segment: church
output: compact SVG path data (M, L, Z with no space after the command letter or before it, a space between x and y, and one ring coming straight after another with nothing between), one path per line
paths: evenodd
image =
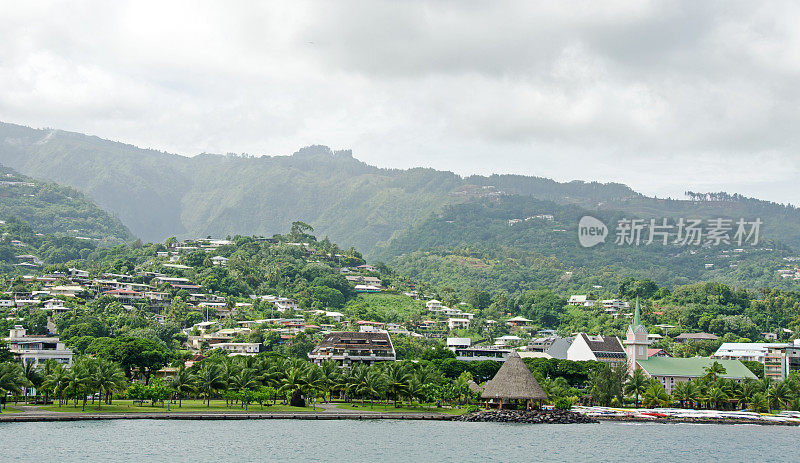
M668 357L649 357L649 350L648 331L641 323L639 302L637 298L633 322L628 327L624 343L627 359L629 375L637 369L641 369L646 376L658 380L670 394L676 383L695 379L705 376L706 372L705 368L710 367L715 361L721 364L725 369L725 373L719 376L740 382L746 379L758 379L742 362L735 360L716 360L709 357L678 358Z

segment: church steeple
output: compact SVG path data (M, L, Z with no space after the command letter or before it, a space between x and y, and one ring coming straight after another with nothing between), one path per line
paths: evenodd
M648 357L647 350L650 343L647 338L648 334L646 329L641 323L641 317L639 299L637 295L633 322L629 325L626 336L626 339L623 343L625 346L629 370L631 374L637 367L637 361L646 360Z

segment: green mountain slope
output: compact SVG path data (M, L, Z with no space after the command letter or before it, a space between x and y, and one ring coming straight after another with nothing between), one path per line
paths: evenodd
M38 181L20 174L0 165L0 220L7 221L17 218L26 222L39 233L89 238L102 244L117 244L131 241L135 238L128 229L117 219L91 202L80 192L72 188Z
M495 200L484 200L450 206L400 233L376 251L379 258L389 260L394 269L407 276L464 291L471 288L512 293L547 286L560 291L594 291L603 288L615 288L621 278L628 277L653 279L660 284L677 285L700 281L722 281L734 286L797 288L798 282L781 278L777 271L790 265L784 258L797 255L777 240L782 235L779 227L764 227L760 245L741 248L735 245L712 246L644 245L616 245L613 228L605 243L592 248L581 248L577 238L577 225L581 215L592 214L607 224L615 224L627 214L619 211L603 210L588 211L576 205L564 205L528 197L508 196ZM523 219L537 215L553 215L553 220L542 218ZM511 224L512 219L523 220Z
M161 241L170 236L189 237L236 234L272 235L288 228L293 220L301 220L314 226L318 236L327 236L346 247L354 246L372 256L390 257L424 248L420 246L398 246L404 231L441 212L444 207L486 200L522 201L528 197L595 212L614 211L643 218L691 215L704 218L724 217L761 217L767 229L781 231L772 237L789 246L800 249L800 212L794 207L733 196L718 195L693 201L663 200L645 197L624 185L580 182L559 183L549 179L514 175L474 176L463 178L449 172L418 168L405 170L377 168L356 160L349 151L333 151L323 146L307 147L291 156L267 156L261 157L205 154L189 158L78 134L54 130L39 130L0 122L0 162L25 174L77 188L101 207L118 217L137 235L148 241Z

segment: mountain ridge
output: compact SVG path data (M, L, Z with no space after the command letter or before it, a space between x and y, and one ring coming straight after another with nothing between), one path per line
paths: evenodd
M372 166L355 158L350 150L334 150L322 145L308 146L289 156L256 156L207 153L186 157L73 132L48 129L36 129L0 122L0 162L27 175L68 185L84 192L102 208L115 214L133 233L148 241L161 241L168 237L223 236L236 233L270 235L286 229L296 219L312 224L320 236L328 235L335 241L373 253L413 226L446 206L508 195L528 196L590 211L613 210L644 216L671 216L692 213L703 215L764 212L787 230L785 242L800 248L800 215L796 208L763 201L703 202L649 198L622 184L578 181L560 182L547 178L509 174L459 176L455 173L427 168L395 169Z

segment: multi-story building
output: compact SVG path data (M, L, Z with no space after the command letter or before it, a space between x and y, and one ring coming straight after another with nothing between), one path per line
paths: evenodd
M54 337L33 335L27 335L26 330L22 325L15 325L5 340L8 346L9 351L13 353L16 358L26 363L40 364L51 359L63 364L72 364L73 352L65 347L58 337Z
M335 332L326 335L323 339L307 356L315 363L320 364L326 360L334 360L341 366L348 366L360 362L370 365L382 361L396 361L396 355L390 337L386 332Z

